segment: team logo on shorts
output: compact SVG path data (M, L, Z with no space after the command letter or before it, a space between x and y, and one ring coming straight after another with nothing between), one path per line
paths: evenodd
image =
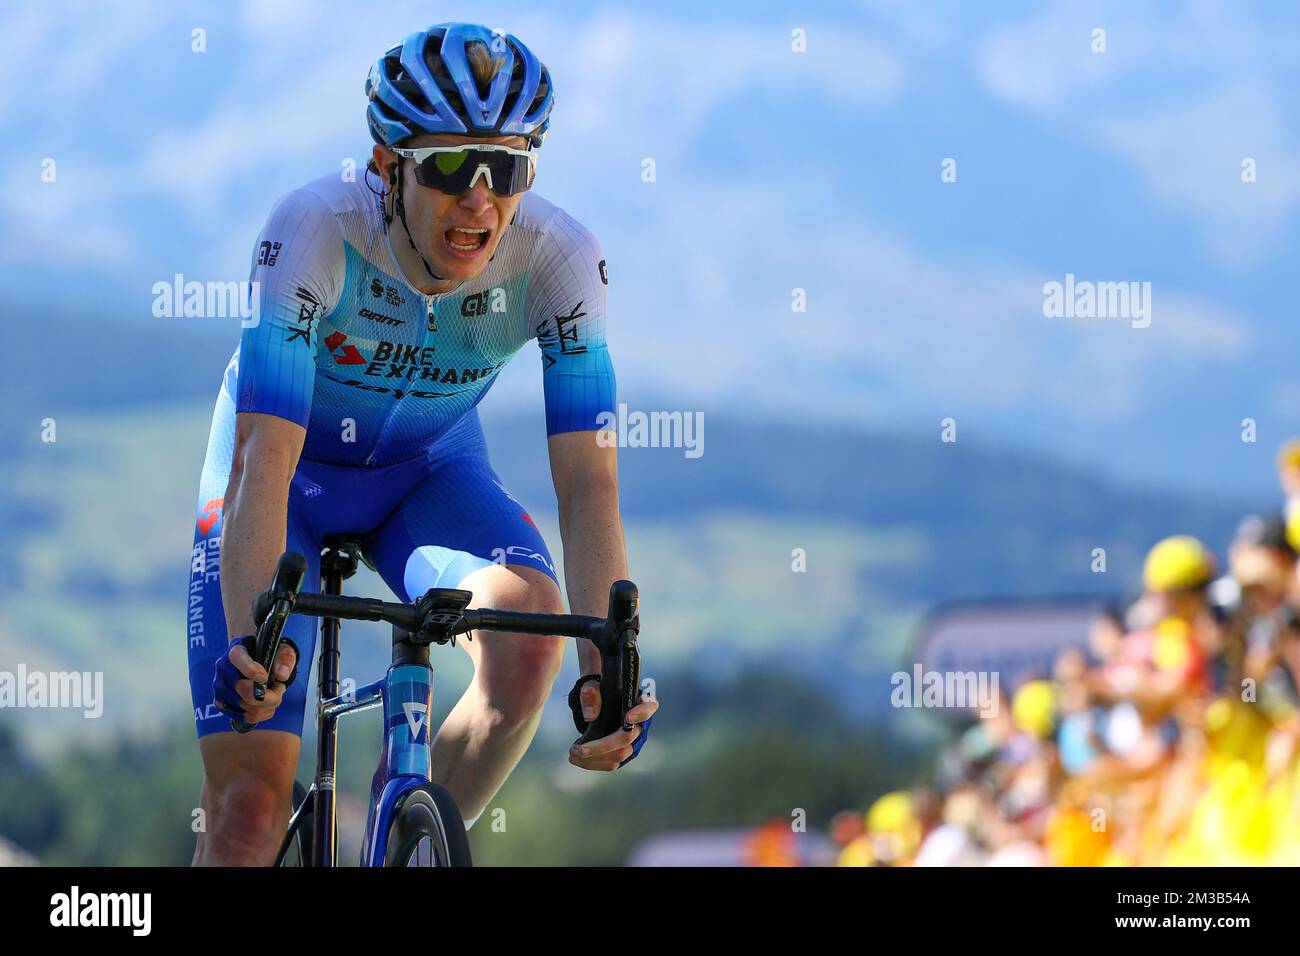
M202 506L197 522L197 528L202 536L207 536L220 519L225 498L220 497L209 500Z

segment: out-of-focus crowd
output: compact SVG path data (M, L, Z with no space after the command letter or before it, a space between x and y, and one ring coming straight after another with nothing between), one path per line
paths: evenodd
M1300 478L1299 439L1283 446L1277 465L1287 503L1281 515L1250 515L1240 525L1222 568L1209 547L1184 534L1159 541L1146 556L1141 597L1105 609L1094 622L1086 645L1057 655L1050 674L1030 675L1004 694L996 716L978 719L942 753L933 783L880 796L867 811L846 810L831 822L841 865L991 866L1198 865L1300 865Z

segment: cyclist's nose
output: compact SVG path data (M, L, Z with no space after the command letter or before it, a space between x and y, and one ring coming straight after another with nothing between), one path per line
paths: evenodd
M492 204L492 193L489 187L485 176L479 176L473 186L460 197L459 204L464 208L476 214L484 211Z

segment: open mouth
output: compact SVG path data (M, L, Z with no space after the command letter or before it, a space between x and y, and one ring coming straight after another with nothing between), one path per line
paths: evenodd
M444 241L447 247L454 255L464 258L472 258L487 244L491 231L485 228L456 227L445 231L443 235Z

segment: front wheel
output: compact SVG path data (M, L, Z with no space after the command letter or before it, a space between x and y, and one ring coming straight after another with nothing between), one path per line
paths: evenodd
M450 793L440 785L427 783L406 793L390 827L385 862L386 867L447 867L472 865L468 838L461 815Z

